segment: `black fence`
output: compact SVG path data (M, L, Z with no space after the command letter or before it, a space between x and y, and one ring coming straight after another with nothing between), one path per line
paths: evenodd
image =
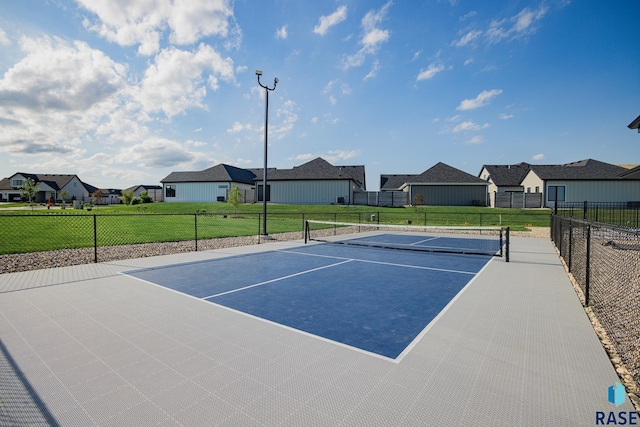
M598 222L634 228L640 228L640 201L618 202L585 202L557 202L557 208L554 209L554 213L566 217L571 217Z
M573 278L582 291L584 305L591 308L601 324L636 384L640 384L640 231L629 228L596 222L553 215L551 231L552 239Z

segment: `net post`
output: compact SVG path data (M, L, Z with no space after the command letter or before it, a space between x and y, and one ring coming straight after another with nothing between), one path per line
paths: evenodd
M309 231L309 222L307 221L305 221L304 226L304 243L306 244L308 243Z
M506 230L506 241L505 248L506 252L505 261L508 262L510 261L510 227L507 227Z

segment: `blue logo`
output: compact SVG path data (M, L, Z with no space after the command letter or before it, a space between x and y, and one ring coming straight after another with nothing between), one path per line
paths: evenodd
M617 407L624 403L625 397L625 388L621 383L617 382L608 388L608 401L613 404Z

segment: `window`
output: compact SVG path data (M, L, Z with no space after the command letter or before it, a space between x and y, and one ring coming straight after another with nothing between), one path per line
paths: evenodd
M541 187L537 186L535 188L535 193L540 193L540 188Z
M223 185L218 185L218 188L221 189L228 189L229 187L229 185L227 184L221 184Z
M12 181L12 187L18 187L23 185L23 180L21 179L15 179L13 180Z
M527 191L525 192L530 193L531 193L531 187L527 187Z
M257 196L258 201L263 201L263 185L261 184L258 185L257 193L258 197ZM270 185L267 185L266 192L266 200L269 201L270 201Z
M547 200L551 202L558 201L565 201L565 186L548 186L548 195Z
M175 186L171 185L167 185L165 189L165 197L176 197L176 191Z

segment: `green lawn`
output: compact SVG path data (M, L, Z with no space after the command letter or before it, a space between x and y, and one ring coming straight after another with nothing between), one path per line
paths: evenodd
M88 247L94 246L94 231L95 227L98 246L123 245L137 243L190 240L201 239L262 234L262 204L240 205L236 211L229 203L213 203L158 203L130 206L118 205L93 207L91 211L70 209L60 210L0 210L0 254L31 252L58 249ZM267 229L269 234L294 231L302 231L305 219L325 220L347 222L368 222L375 221L392 224L441 225L496 225L509 226L515 230L524 230L532 226L549 226L549 210L535 210L499 209L476 207L458 207L382 208L363 206L314 205L269 205Z

